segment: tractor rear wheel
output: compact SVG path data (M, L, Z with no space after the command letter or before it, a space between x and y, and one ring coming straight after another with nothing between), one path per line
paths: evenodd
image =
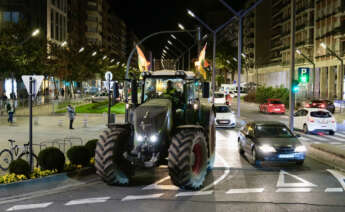
M129 183L129 178L131 175L131 165L129 161L124 158L123 154L126 150L127 145L131 136L130 130L122 128L112 128L114 129L107 130L101 135L96 147L95 156L95 163L96 173L101 177L103 181L110 185L124 185Z
M208 157L207 159L208 151L206 141L204 134L200 130L188 129L179 131L172 139L172 142L169 149L168 163L169 171L170 176L173 183L183 189L193 190L197 190L201 188L205 179L206 173L207 175Z

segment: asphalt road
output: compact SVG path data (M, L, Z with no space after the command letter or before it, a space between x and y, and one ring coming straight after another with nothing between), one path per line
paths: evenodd
M166 166L162 166L151 171L141 172L133 179L133 183L129 187L108 186L96 177L94 182L68 189L57 191L51 190L44 193L33 195L28 198L8 201L0 201L0 211L49 211L53 212L64 211L83 211L87 212L102 211L146 211L150 212L161 211L196 211L200 212L221 211L339 211L345 211L345 174L334 170L329 167L311 159L307 159L302 167L298 167L293 164L279 163L263 163L260 168L253 167L245 158L239 155L237 147L237 129L229 130L217 129L217 150L215 168L208 176L204 188L197 192L191 192L179 190L171 184Z

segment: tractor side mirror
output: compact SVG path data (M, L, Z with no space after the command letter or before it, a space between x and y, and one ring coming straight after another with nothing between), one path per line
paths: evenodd
M138 88L137 88L138 86L137 81L134 79L131 80L131 86L132 96L131 100L132 98L132 103L133 105L137 105L138 103Z
M202 97L205 98L209 98L210 96L210 86L209 82L203 82L202 91Z

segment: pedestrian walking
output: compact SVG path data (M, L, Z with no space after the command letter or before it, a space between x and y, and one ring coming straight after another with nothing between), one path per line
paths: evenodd
M70 122L69 129L74 129L73 127L73 123L75 116L75 112L74 108L70 105L68 105L67 109L69 117Z
M15 109L14 105L10 102L8 102L6 107L8 115L8 123L12 124L13 122L13 117L15 110Z

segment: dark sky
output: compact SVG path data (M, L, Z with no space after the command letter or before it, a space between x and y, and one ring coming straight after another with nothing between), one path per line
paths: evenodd
M177 30L177 23L181 23L188 29L194 29L198 24L198 22L187 15L186 8L190 9L202 19L210 26L214 28L228 20L232 16L228 10L217 0L139 0L113 0L112 6L116 14L126 22L128 28L132 29L140 39L151 33L163 30ZM146 52L151 50L156 58L161 54L161 50L166 45L169 35L162 35L151 39L144 43L144 45ZM238 10L244 0L227 0L226 2ZM192 44L193 40L185 34L183 33L178 35L179 39L188 44ZM209 31L203 28L203 34Z

